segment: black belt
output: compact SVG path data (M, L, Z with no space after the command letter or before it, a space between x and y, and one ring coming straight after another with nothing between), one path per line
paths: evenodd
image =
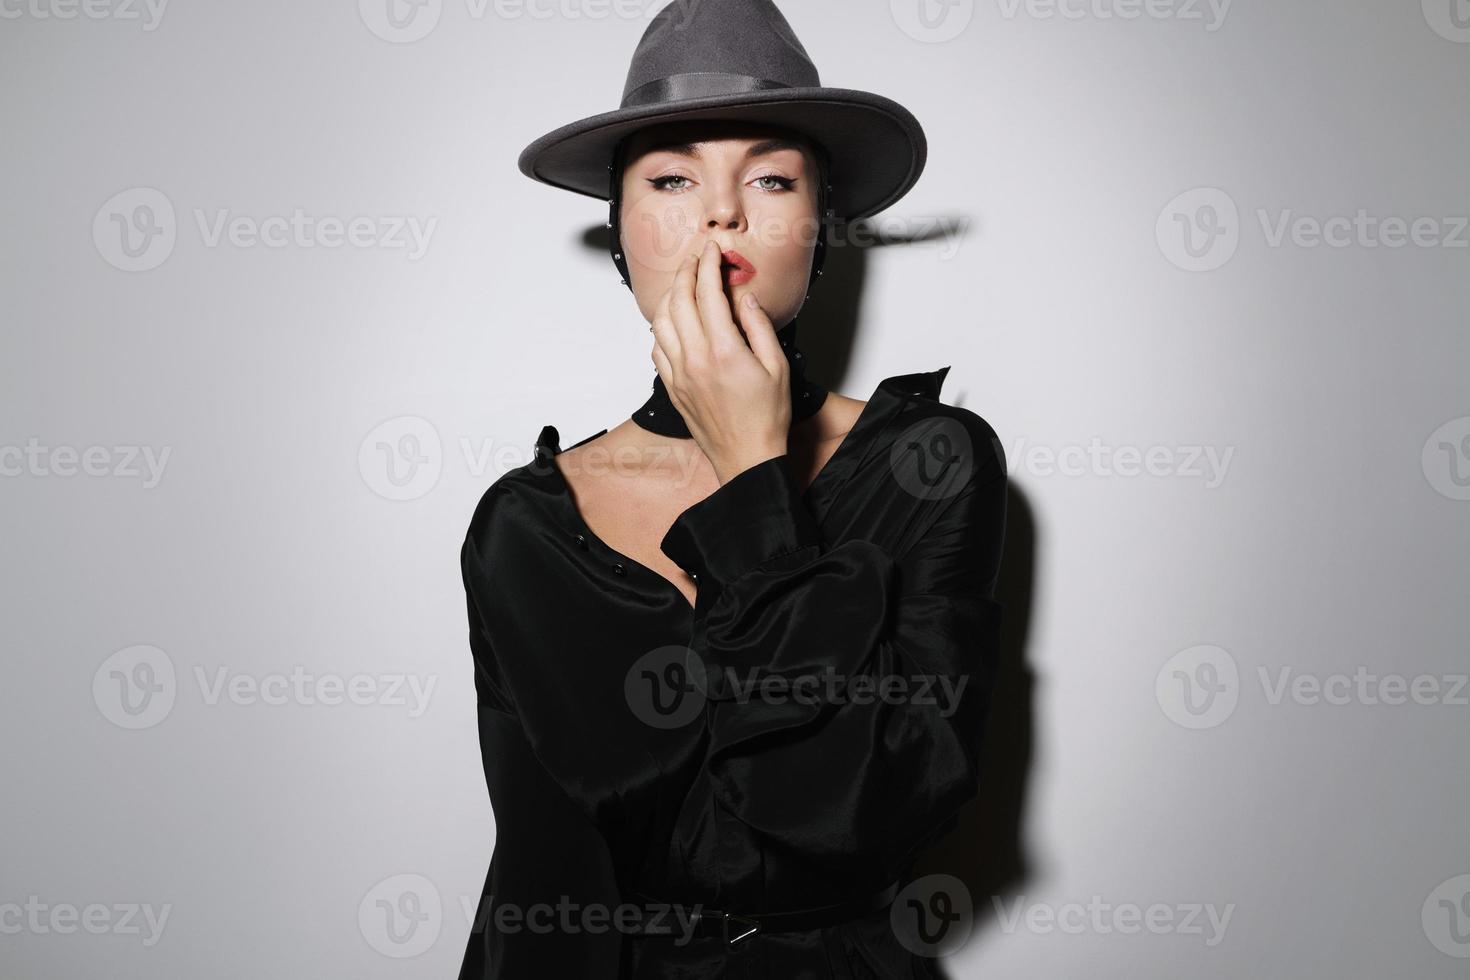
M686 915L681 916L672 911L686 907L659 901L637 891L634 895L651 906L670 909L658 924L647 924L632 934L640 936L682 936L687 926L695 936L718 938L733 946L760 933L779 933L811 930L837 924L890 905L900 889L900 882L895 881L884 889L847 901L830 905L781 912L747 913L713 909L701 906L690 907Z

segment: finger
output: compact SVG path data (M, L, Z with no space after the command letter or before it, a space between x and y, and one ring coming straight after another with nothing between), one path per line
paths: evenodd
M773 377L784 370L789 370L789 365L772 322L757 300L755 293L747 292L737 304L737 311L741 325L752 352Z
M670 289L669 312L679 351L677 357L681 363L690 358L701 355L708 349L695 296L695 282L698 266L698 253L685 258Z
M739 336L732 314L729 297L725 293L721 268L722 254L715 242L710 240L701 253L695 294L705 337L711 351L731 351L737 346L743 350L745 343Z

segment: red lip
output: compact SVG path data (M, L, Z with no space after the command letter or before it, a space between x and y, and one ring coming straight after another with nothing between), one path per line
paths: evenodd
M729 285L734 286L744 284L756 275L756 267L738 251L732 249L722 251L722 270Z
M757 271L755 266L739 252L732 249L723 251L722 256L725 264L737 267L753 275Z

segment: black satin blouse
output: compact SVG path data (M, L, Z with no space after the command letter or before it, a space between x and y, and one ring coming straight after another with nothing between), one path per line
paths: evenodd
M992 427L974 412L938 401L947 368L883 379L836 452L806 489L799 488L785 455L752 466L679 515L660 543L663 552L698 579L695 607L671 581L599 540L581 518L554 456L562 452L554 426L543 428L535 461L504 473L487 489L474 511L461 552L484 770L494 811L496 844L459 978L854 978L931 976L935 967L896 938L886 909L808 932L759 934L732 947L717 938L633 937L611 926L616 908L640 895L734 911L775 912L833 904L880 889L907 873L917 852L952 827L955 812L976 794L978 745L994 681L1000 610L993 596L1002 547L1007 479L1003 453ZM943 677L958 699L845 697L742 697L736 679ZM501 905L527 912L538 903L550 909L534 920L496 917Z

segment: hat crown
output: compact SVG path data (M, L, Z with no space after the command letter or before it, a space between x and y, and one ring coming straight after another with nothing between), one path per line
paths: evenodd
M672 0L655 15L634 52L625 83L621 107L768 88L817 87L821 84L817 69L773 0Z

